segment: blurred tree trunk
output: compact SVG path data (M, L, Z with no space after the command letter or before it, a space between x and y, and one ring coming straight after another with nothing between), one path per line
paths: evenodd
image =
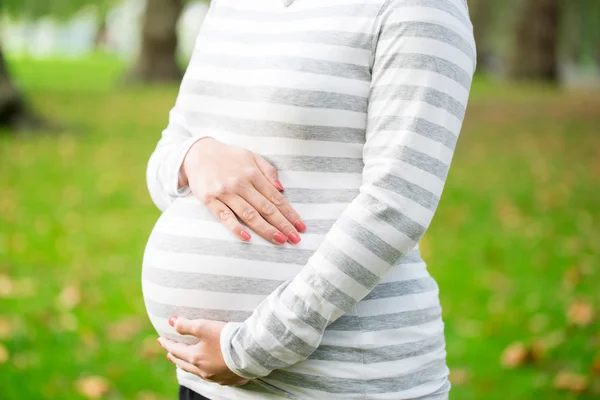
M561 9L559 0L524 0L524 4L517 19L516 32L512 56L510 62L510 75L517 79L533 79L551 81L558 81L558 39L560 15Z
M489 0L469 0L468 2L471 20L473 24L473 32L477 49L477 63L479 71L486 70L490 67L491 57L488 39L490 21L491 1Z
M108 37L107 26L105 17L99 17L98 22L99 22L98 27L99 25L94 41L94 46L96 50L104 50L107 45Z
M42 120L31 111L24 100L21 94L13 83L8 72L2 50L0 47L0 128L7 128L12 130L35 129L42 127Z
M585 38L584 34L585 20L585 8L580 0L564 2L562 19L563 19L562 29L560 36L562 39L562 52L567 60L573 64L577 64L581 61L584 51L584 42Z
M176 26L183 9L183 0L147 0L144 22L142 32L142 43L140 55L133 69L129 75L131 81L142 82L180 81L183 74L176 61L176 53L178 41L177 37Z

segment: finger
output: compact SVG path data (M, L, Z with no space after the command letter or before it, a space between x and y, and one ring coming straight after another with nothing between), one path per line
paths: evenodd
M266 179L262 179L259 177L252 181L254 188L258 191L269 201L276 206L285 219L291 223L297 231L302 232L306 231L306 227L298 213L293 208L289 202L282 193L274 189Z
M195 319L191 320L183 317L177 317L174 321L174 327L177 332L182 335L190 335L201 339L203 335L203 331L209 321L202 319Z
M247 225L254 231L267 240L275 244L282 244L287 242L287 236L265 220L259 212L250 204L244 199L237 194L226 194L218 199L224 203Z
M301 239L291 222L287 220L278 207L268 199L254 187L247 187L242 190L240 194L243 198L257 210L258 210L266 221L284 234L291 243L295 244L299 243ZM270 189L273 193L273 200L281 206L283 203L283 195L271 187ZM271 186L265 178L265 180L266 186Z
M196 364L197 358L198 358L195 352L198 348L194 345L188 345L183 343L179 343L163 337L158 339L161 346L169 353L183 360L192 364Z
M199 368L192 364L186 361L181 359L170 353L167 354L167 359L176 365L180 368L189 373L199 376L197 377L201 377L201 372Z
M206 204L206 208L230 231L241 240L246 241L250 240L251 236L247 229L240 222L231 209L224 203L217 199L211 199L211 201Z
M284 189L282 183L278 179L278 173L276 168L269 162L261 156L255 153L252 153L255 161L258 167L271 185L275 186L278 190L283 191Z

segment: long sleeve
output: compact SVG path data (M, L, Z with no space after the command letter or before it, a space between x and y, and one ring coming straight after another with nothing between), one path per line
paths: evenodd
M475 65L475 50L468 13L463 1L430 1L399 0L386 2L379 14L374 38L372 76L368 105L366 139L363 151L363 178L359 193L341 214L318 248L297 276L281 286L265 299L243 323L227 323L221 335L221 346L224 358L230 369L239 375L250 379L265 376L274 370L284 368L305 359L318 347L327 326L348 311L372 291L398 261L416 247L429 225L439 202L464 116Z
M189 150L194 143L202 138L211 135L193 134L186 119L188 107L183 103L182 93L188 94L193 93L196 86L190 73L195 69L198 63L195 50L182 81L176 103L169 113L169 122L149 159L146 171L146 179L149 192L153 202L162 212L178 197L189 193L189 187L179 188L178 185L180 168ZM195 49L201 44L201 30L196 40Z
M195 137L182 127L173 122L173 115L177 113L176 109L171 110L171 120L167 128L163 131L162 136L156 148L152 154L149 160L146 172L147 183L149 192L153 201L160 210L164 211L173 201L177 197L188 193L189 187L178 189L178 176L181 166L186 155L190 148L201 137Z

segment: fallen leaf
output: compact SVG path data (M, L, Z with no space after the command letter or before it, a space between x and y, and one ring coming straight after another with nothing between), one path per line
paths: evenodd
M77 380L75 383L77 391L83 396L89 399L99 399L109 391L109 383L105 378L97 376L90 376Z
M137 394L135 398L137 400L156 400L160 398L157 394L152 392L146 391L142 391Z
M140 355L146 359L150 359L155 357L161 354L165 354L165 350L158 344L156 336L147 336L142 342L140 350Z
M10 297L13 291L13 283L11 279L6 275L0 274L0 297Z
M568 290L573 290L580 282L582 278L582 271L578 266L574 266L565 271L563 279L563 286Z
M518 367L527 362L529 355L529 350L524 343L520 342L516 342L509 345L503 352L501 356L501 365L505 368L514 368Z
M57 306L62 309L67 310L71 310L80 303L81 297L80 291L79 287L73 284L69 284L63 288L57 298Z
M572 303L569 308L567 314L567 318L570 323L579 326L583 327L588 325L592 322L593 316L593 311L592 307L589 303L579 300Z
M537 361L543 358L547 353L547 348L545 343L543 339L537 339L532 342L530 349L529 347L529 355L532 361Z
M592 374L596 375L600 375L600 353L598 354L597 354L592 363L591 370Z
M12 326L8 319L2 318L0 318L0 339L7 339L11 337L12 335L12 330L13 332Z
M126 318L108 325L106 326L107 331L107 335L109 339L116 341L124 341L130 339L143 327L143 323L141 318L136 316L131 316Z
M510 229L516 229L524 224L524 219L522 214L520 210L515 203L510 200L506 198L500 198L495 205L495 212L500 222L505 228Z
M565 390L575 392L581 392L587 389L589 382L588 377L582 375L567 371L561 371L556 375L554 382L554 388L561 390Z
M5 346L4 345L0 343L0 364L2 364L9 360L9 353Z
M454 385L461 385L465 383L468 379L470 374L469 373L466 369L462 368L455 368L451 369L449 378L450 382Z

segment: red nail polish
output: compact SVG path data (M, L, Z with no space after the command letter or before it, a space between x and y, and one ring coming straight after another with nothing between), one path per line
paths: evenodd
M277 180L274 180L276 188L277 188L282 191L284 190L284 188L280 181L276 179Z
M175 322L177 318L177 316L172 316L169 320L169 326L170 324L173 328L175 326Z
M250 240L251 238L250 234L245 230L242 230L241 233L242 238L245 240Z
M303 232L307 229L306 228L305 224L301 221L296 221L294 224L294 226L298 231Z
M275 241L281 244L287 242L287 238L283 233L279 232L277 232L274 236Z
M296 244L300 242L301 240L300 236L295 232L293 232L289 234L288 239L294 244Z

